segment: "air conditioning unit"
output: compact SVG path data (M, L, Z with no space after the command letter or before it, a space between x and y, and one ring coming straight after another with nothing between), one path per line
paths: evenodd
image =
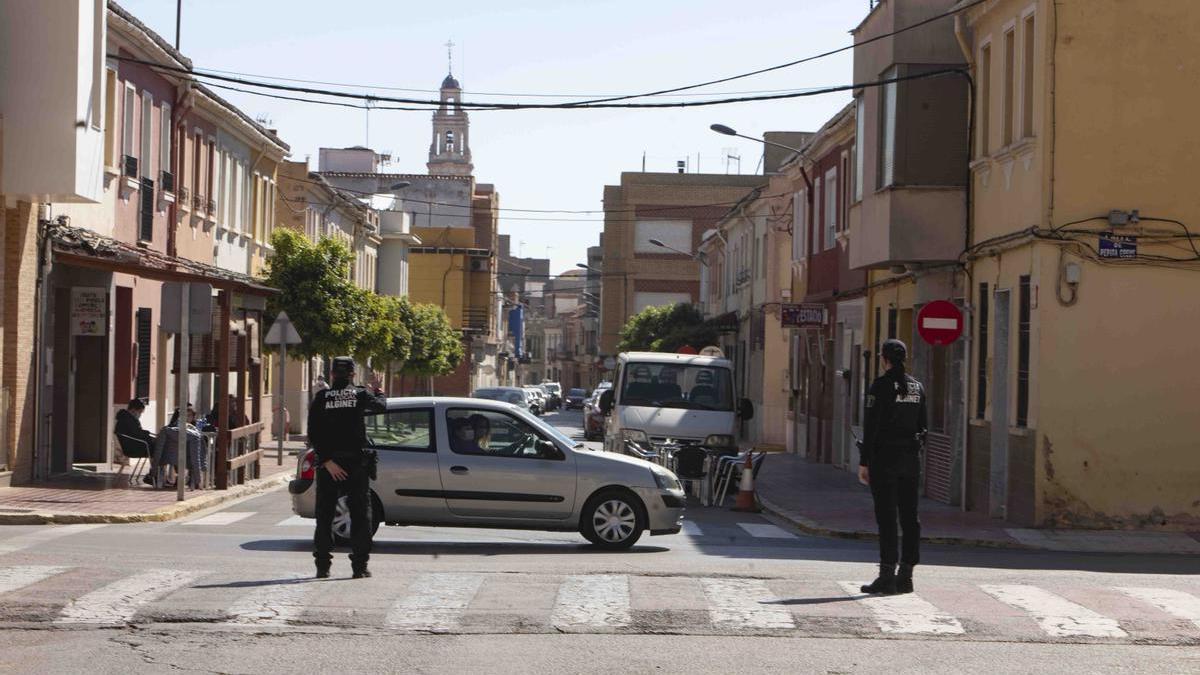
M485 272L489 271L489 259L485 258L472 258L470 261L470 272Z

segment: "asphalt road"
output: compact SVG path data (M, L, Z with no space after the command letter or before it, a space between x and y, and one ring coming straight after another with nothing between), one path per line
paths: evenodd
M376 538L372 580L350 580L348 560L339 553L331 580L311 580L311 522L292 517L287 492L281 489L174 522L124 525L0 527L0 668L22 672L155 672L179 669L217 672L378 671L419 672L851 672L1200 672L1200 560L1181 556L1114 556L927 546L912 595L864 600L854 589L874 575L874 543L804 536L761 517L714 508L691 507L683 534L645 538L629 553L597 553L575 534L385 526ZM576 412L549 415L546 419L581 437L581 415Z

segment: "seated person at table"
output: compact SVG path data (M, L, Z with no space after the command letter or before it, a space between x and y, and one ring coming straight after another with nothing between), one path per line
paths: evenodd
M145 409L145 404L141 399L135 398L130 400L126 407L116 413L114 432L119 435L128 437L145 442L152 458L152 450L156 436L143 428L140 422L140 418ZM142 480L146 483L153 483L149 473ZM122 453L120 463L124 465L129 462ZM118 449L122 448L118 444Z
M236 395L232 394L228 395L229 407L229 419L233 422L224 428L219 419L219 404L214 404L214 407L206 417L207 426L211 429L226 428L232 429L248 425L250 420L241 412Z
M187 423L185 428L187 448L186 456L189 486L194 489L200 487L200 479L207 463L207 457L204 451L205 440L196 425L196 412L189 403L187 409ZM168 470L176 466L178 442L178 423L179 411L176 409L169 424L160 431L155 441L154 460L154 468Z

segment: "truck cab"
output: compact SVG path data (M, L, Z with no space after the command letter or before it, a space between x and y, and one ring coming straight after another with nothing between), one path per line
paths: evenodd
M719 450L732 450L738 446L740 421L753 417L753 406L747 399L735 400L732 363L724 358L683 354L643 352L628 352L619 355L614 386L602 395L599 406L608 415L603 449L612 452L624 452L626 439L656 452L665 446L703 446Z

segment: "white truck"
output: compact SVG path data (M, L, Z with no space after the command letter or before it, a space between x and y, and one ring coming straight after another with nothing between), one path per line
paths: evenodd
M683 354L643 352L630 352L619 354L614 387L601 395L600 408L607 415L604 450L623 453L627 440L656 452L666 446L676 447L694 445L704 446L714 450L732 450L737 448L739 421L753 418L753 406L748 399L734 400L733 363L723 358Z

